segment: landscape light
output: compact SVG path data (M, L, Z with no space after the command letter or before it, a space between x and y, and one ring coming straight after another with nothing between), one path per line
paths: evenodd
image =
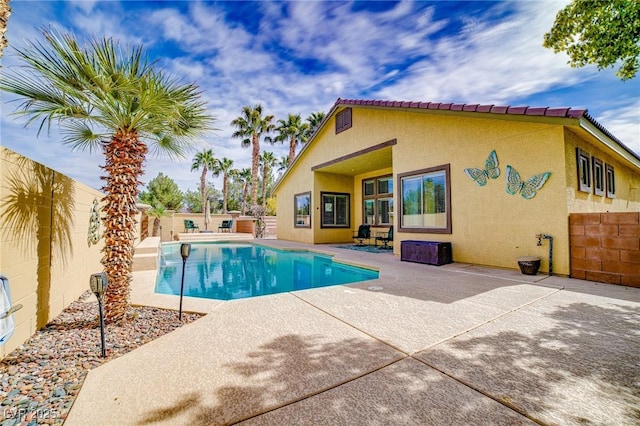
M102 349L101 354L103 358L106 357L105 331L104 322L104 318L103 301L104 295L108 286L108 278L105 272L91 274L90 280L90 286L91 290L97 298L98 302L100 318L101 335L101 339Z

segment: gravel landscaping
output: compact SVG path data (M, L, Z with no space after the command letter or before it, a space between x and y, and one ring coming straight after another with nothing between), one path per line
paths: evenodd
M88 371L96 367L201 317L201 315L183 313L180 323L177 311L146 307L131 307L126 321L120 325L106 325L106 358L101 358L100 328L97 301L93 294L87 291L56 318L0 362L0 401L2 412L1 426L47 424L62 424L79 392Z

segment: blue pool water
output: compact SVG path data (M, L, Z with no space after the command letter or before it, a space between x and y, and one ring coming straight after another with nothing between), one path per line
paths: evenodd
M192 251L186 262L184 288L184 296L226 300L237 299L277 293L377 279L380 274L376 271L355 267L332 261L332 257L304 251L278 250L250 244L234 243L192 243ZM180 254L180 244L172 244L163 246L155 293L179 295L183 263Z

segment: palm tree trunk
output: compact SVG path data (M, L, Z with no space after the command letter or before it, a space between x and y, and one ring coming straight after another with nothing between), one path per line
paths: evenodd
M223 213L227 214L227 200L228 186L227 188L228 182L228 176L225 172L225 174L223 174Z
M206 200L206 175L208 170L206 165L203 165L203 170L201 176L200 188L201 196L201 202L202 212L206 211L205 210Z
M7 29L7 22L11 13L11 9L9 5L10 0L0 0L0 59L2 56L2 52L7 45L7 40L5 36L5 33Z
M268 171L266 167L263 168L262 191L262 205L265 209L266 208L267 194L266 195L267 185L267 171Z
M154 237L159 235L159 233L160 225L161 221L159 217L155 217L154 220L153 225L152 234Z
M109 282L105 296L105 316L109 322L121 322L125 317L128 306L130 289L132 260L134 251L135 226L137 222L135 216L138 212L136 205L138 193L139 178L143 173L142 166L148 149L146 145L138 140L137 132L128 132L119 130L105 147L105 164L103 168L108 175L101 178L107 182L102 189L106 194L103 200L103 206L105 231L104 235L105 239L104 256L101 261L107 274Z
M252 188L251 199L252 205L257 204L258 182L259 159L260 153L259 136L256 134L254 134L252 144L252 183L251 181Z
M243 191L243 196L241 212L244 216L246 212L246 207L248 195L248 183L245 182L244 184Z
M295 157L296 141L296 140L295 136L291 136L290 141L289 151L289 155L288 160L291 165Z

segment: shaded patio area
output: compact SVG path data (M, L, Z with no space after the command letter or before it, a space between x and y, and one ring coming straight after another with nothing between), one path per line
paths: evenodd
M405 262L389 253L365 253L328 246L310 246L274 240L264 244L279 247L309 248L332 254L347 262L380 268L380 279L356 284L313 289L227 302L185 298L185 309L208 313L202 318L90 372L65 424L198 425L225 424L537 424L638 424L640 399L640 290L559 277L525 276L514 270L502 270L455 263L439 267ZM153 273L144 271L134 274L133 302L175 308L177 297L153 294Z

